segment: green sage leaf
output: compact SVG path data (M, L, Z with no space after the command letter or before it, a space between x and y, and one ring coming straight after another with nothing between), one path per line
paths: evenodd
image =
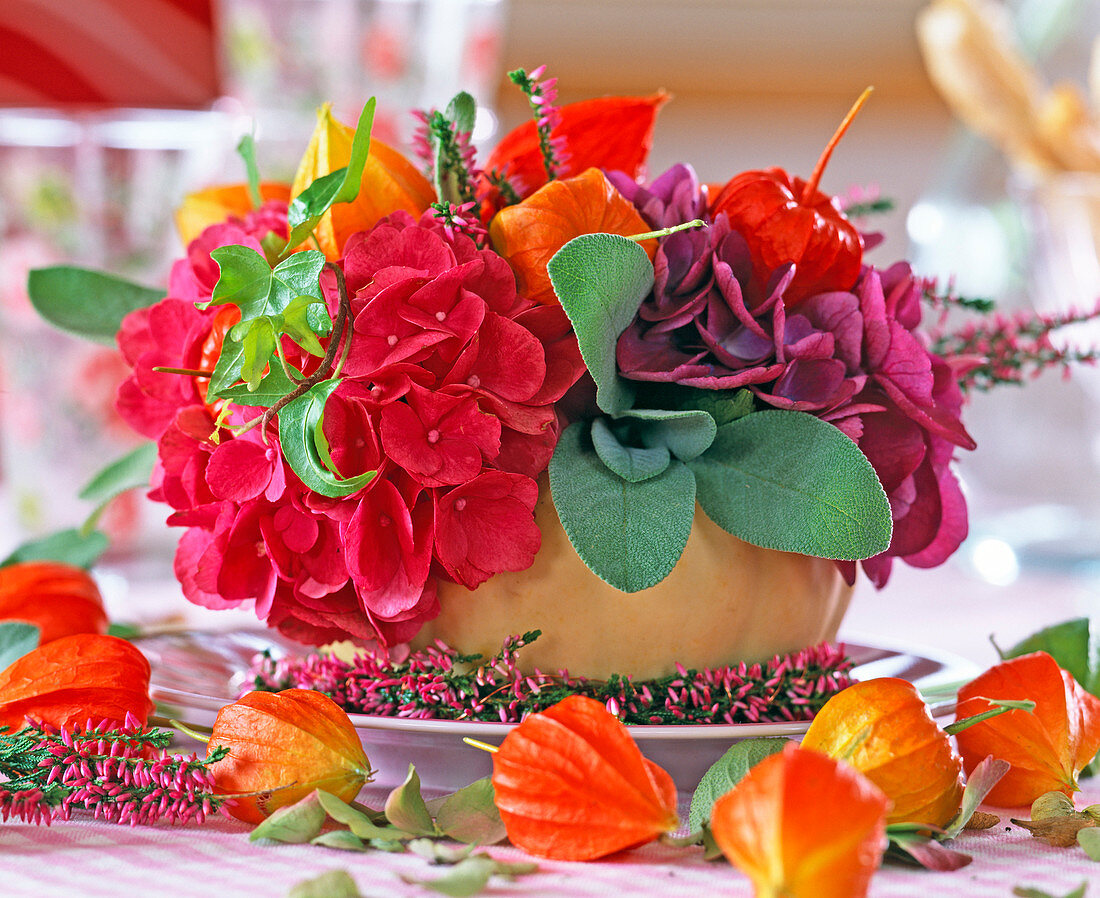
M438 832L428 811L421 793L420 780L414 766L410 763L408 773L403 783L390 792L385 804L385 814L390 823L399 829L415 835L436 836Z
M619 420L631 420L643 425L640 429L642 442L649 447L664 447L681 461L689 461L703 454L713 443L717 433L716 421L708 412L701 410L691 410L632 409L619 415Z
M601 461L614 473L628 482L638 483L656 476L668 468L672 456L666 447L640 448L624 444L619 440L603 418L597 418L592 421L591 436L592 444Z
M315 438L316 429L321 424L325 403L341 382L334 378L320 383L282 408L278 415L280 444L283 455L289 465L306 486L323 495L331 497L343 497L357 492L369 483L377 472L371 471L346 479L337 478L323 463Z
M317 179L291 202L288 209L290 232L287 248L292 249L304 241L331 206L354 200L359 194L363 171L369 154L371 132L376 102L372 96L366 103L359 118L354 136L348 165Z
M83 532L77 529L68 529L23 543L0 562L0 567L27 561L45 560L58 561L82 568L90 568L109 546L109 539L100 531Z
M764 411L750 414L720 428L712 446L701 456L688 463L697 478L699 502L705 513L719 526L743 540L763 547L832 559L862 559L879 553L889 546L892 528L889 504L873 467L854 442L832 425L804 412Z
M760 761L781 751L790 740L783 738L754 738L737 742L720 757L705 773L692 796L688 820L689 831L701 830L710 821L712 808L715 802L734 787Z
M288 893L288 898L362 898L354 880L345 870L331 870L319 876L293 885Z
M507 834L502 820L494 802L494 792L490 777L485 777L448 796L438 812L435 822L437 829L448 837L460 842L484 845L494 844L505 839Z
M131 489L148 486L157 454L157 445L152 442L146 442L102 469L83 487L79 494L79 498L86 501L101 503Z
M420 885L439 893L454 898L467 898L483 891L496 870L497 864L492 858L482 855L475 855L457 863L443 876L432 879L422 879L403 875L402 879L407 883Z
M553 287L576 332L582 357L597 386L597 404L605 413L614 414L628 410L634 401L635 387L617 374L616 345L619 337L632 321L641 303L652 288L654 277L653 266L643 248L637 243L619 235L598 233L578 236L565 244L548 262L547 269Z
M753 411L755 406L755 399L751 391L743 388L732 391L720 391L693 389L688 395L688 399L681 404L681 408L707 411L719 427L745 416Z
M279 842L297 844L310 842L319 835L326 819L326 814L320 803L316 790L293 804L282 807L273 812L269 817L255 827L250 834L249 841L265 839Z
M82 337L112 345L124 317L132 311L150 306L164 298L164 291L139 285L102 272L70 266L55 266L33 270L29 273L27 289L33 307L44 319L57 328Z
M4 670L17 660L38 647L41 633L39 626L20 621L5 621L0 624L0 671Z
M680 461L674 461L663 473L634 484L611 472L599 458L589 438L587 422L579 421L569 426L559 440L549 466L551 493L563 527L579 556L594 573L621 591L634 592L653 586L669 574L681 555L691 530L695 509L695 482L690 471Z

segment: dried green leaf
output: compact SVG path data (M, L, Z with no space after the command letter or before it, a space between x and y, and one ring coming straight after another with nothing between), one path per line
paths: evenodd
M474 850L474 845L453 846L428 838L411 839L407 844L407 848L410 852L431 862L438 865L454 865L469 857Z
M1006 761L989 756L977 765L967 779L960 805L960 810L943 833L942 839L954 839L968 824L977 809L995 785L1010 770L1010 764Z
M385 811L387 820L399 829L415 835L434 836L439 834L428 811L421 793L420 780L414 766L410 763L408 773L403 783L390 792L385 804Z
M347 830L333 830L322 834L311 840L310 844L339 850L352 851L366 851L367 848L359 837Z
M352 833L357 837L364 840L398 841L411 838L411 834L390 826L379 825L369 812L353 806L343 801L336 796L319 789L317 793L321 807L330 818L336 822L349 827ZM382 814L381 819L384 824L385 818Z
M497 868L496 862L484 855L477 855L466 859L451 867L448 873L435 879L422 879L406 876L401 877L406 883L420 885L439 893L457 898L466 898L477 894L484 890Z
M314 791L294 804L277 809L273 814L253 829L249 837L249 842L264 839L280 842L297 844L309 842L319 835L326 819L326 814L319 801L318 793Z
M288 898L362 898L360 893L354 881L346 871L340 870L331 870L318 877L300 882L292 886L288 894Z
M1013 895L1019 898L1059 898L1047 892L1036 888L1022 886L1018 886L1013 889ZM1061 898L1084 898L1088 884L1086 880L1080 886Z
M1076 811L1072 800L1060 792L1051 791L1043 794L1033 801L1031 807L1031 819L1035 821L1058 817L1072 816Z
M1049 818L1040 821L1011 819L1012 823L1030 832L1032 836L1054 847L1070 847L1077 844L1078 833L1085 828L1096 828L1096 823L1088 814L1076 814Z
M457 841L485 845L495 844L505 839L507 834L502 820L494 802L494 793L490 777L485 777L450 795L440 808L435 821L438 831Z
M998 815L981 811L976 811L971 816L964 826L964 829L970 831L978 831L990 829L998 824L1001 818Z
M1093 826L1080 829L1077 834L1077 841L1091 860L1100 862L1100 828Z

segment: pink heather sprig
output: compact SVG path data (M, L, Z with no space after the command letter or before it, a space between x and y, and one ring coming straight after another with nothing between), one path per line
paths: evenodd
M522 67L508 73L508 77L525 95L533 113L545 170L549 181L558 177L562 166L569 160L563 139L553 137L553 131L561 122L560 110L554 105L557 98L557 78L541 80L546 69L545 65L541 65L528 74Z
M894 202L890 198L882 197L878 184L871 184L866 186L855 185L849 188L844 194L837 197L840 204L841 209L849 219L856 219L875 214L879 214L891 211L894 207Z
M465 235L473 239L477 247L484 247L488 234L476 212L476 203L469 202L458 205L448 202L437 202L430 205L434 217L441 222L448 238L453 240L456 233Z
M413 134L413 150L423 163L425 174L436 186L441 202L453 202L457 205L472 204L471 208L477 211L476 182L480 173L476 165L476 151L473 145L471 132L459 130L455 123L442 112L434 108L430 110L414 110L414 114L420 122Z
M520 722L526 715L549 707L569 695L583 694L603 702L608 709L626 724L687 724L809 720L830 696L850 684L851 663L839 647L824 644L760 663L690 671L679 664L674 675L645 681L614 675L605 682L570 676L567 671L526 674L517 667L517 652L538 637L538 631L506 639L501 651L490 659L460 654L439 641L397 662L382 653L365 653L348 662L321 653L275 659L268 652L255 657L250 672L252 688L273 691L299 687L325 692L349 712L404 718Z
M1050 369L1062 368L1063 376L1068 377L1074 364L1095 365L1100 359L1100 350L1095 348L1084 349L1073 345L1057 346L1052 339L1053 332L1064 327L1096 320L1100 315L1100 302L1090 310L1069 309L1064 312L1049 313L1019 312L1012 315L988 313L953 330L946 328L947 315L952 308L985 309L989 307L979 301L961 299L952 295L938 296L933 295L930 300L934 308L940 311L939 323L930 334L932 351L950 360L963 391L972 389L985 390L1004 384L1020 385Z
M211 764L225 755L224 749L215 749L208 758L170 754L165 750L172 733L144 727L130 714L122 728L111 729L107 722L68 730L35 723L15 734L0 733L0 772L9 780L0 787L0 815L38 823L69 819L74 809L90 810L95 818L115 823L135 825L164 821L172 824L201 823L213 813L224 810L228 799L215 794Z

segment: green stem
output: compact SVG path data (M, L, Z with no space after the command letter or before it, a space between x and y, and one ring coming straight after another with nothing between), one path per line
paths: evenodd
M153 366L152 371L158 373L174 374L194 377L209 378L213 376L213 371L204 371L193 369L179 368L163 366Z
M954 735L968 728L984 721L1014 710L1022 710L1031 713L1035 707L1035 702L1027 700L986 700L993 703L995 707L986 711L957 721L943 728L947 734Z
M628 236L627 239L637 242L641 242L650 239L665 237L677 232L685 230L708 226L706 222L700 219L696 219L692 221L658 230L635 235Z

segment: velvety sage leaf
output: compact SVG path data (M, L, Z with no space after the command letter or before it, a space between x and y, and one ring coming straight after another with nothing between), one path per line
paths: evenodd
M643 444L651 448L666 447L674 456L682 461L689 461L704 453L712 444L718 430L714 419L708 412L700 410L674 410L632 409L619 416L621 420L634 420L640 424L639 430Z
M699 505L717 525L747 542L767 548L833 559L863 559L887 549L893 528L888 500L873 467L853 441L832 425L807 413L775 410L752 413L720 428L711 449L688 463L697 478Z
M84 533L76 529L68 529L23 543L0 562L0 567L21 562L40 560L58 561L82 568L90 568L109 546L109 539L101 532L95 531Z
M688 820L689 831L701 829L710 821L712 808L716 800L728 792L758 763L767 757L780 751L790 740L783 738L756 738L739 741L730 747L705 773L692 796Z
M569 426L559 440L549 466L551 493L563 527L579 556L596 575L623 592L634 592L650 587L668 575L682 554L695 516L695 484L690 471L677 460L658 476L632 484L607 469L592 446L587 422L579 421Z
M490 777L480 779L449 796L439 809L435 822L437 829L448 837L460 842L484 845L494 844L505 839L507 834L502 820L494 802L494 792Z
M246 169L249 197L254 208L259 209L263 204L263 199L260 188L260 176L256 159L254 139L251 134L245 134L238 143L236 150L244 162Z
M38 626L20 621L5 621L0 624L0 671L5 669L16 660L38 647L40 636L40 630Z
M310 840L311 845L347 851L364 851L368 850L362 839L347 830L334 830L324 833Z
M326 819L326 814L320 803L317 792L315 790L294 804L279 808L251 831L249 838L250 842L262 839L294 844L310 842L319 835Z
M997 783L1008 771L1011 765L1006 761L989 756L977 765L967 778L958 814L946 828L943 835L943 839L952 839L962 832L979 806Z
M103 502L131 489L148 486L157 454L157 445L152 442L146 442L102 469L83 487L79 494L80 499L93 502Z
M32 270L29 274L27 288L33 307L44 319L57 328L83 337L112 345L123 318L132 311L152 305L165 297L165 291L146 287L97 271L70 266L55 266Z
M644 249L636 242L617 235L598 233L578 236L565 244L548 262L547 269L553 287L576 332L582 357L597 386L597 404L607 414L617 414L631 407L634 399L635 387L617 374L616 345L619 337L633 319L642 301L652 288L654 278L653 267Z
M695 389L690 392L686 401L682 402L681 407L687 409L696 409L708 412L719 427L751 413L755 406L755 399L751 391L742 388L734 391L718 391Z
M288 210L288 221L290 228L288 248L296 247L306 239L328 209L334 204L353 201L359 194L363 172L369 153L371 132L376 102L372 96L366 103L360 115L354 136L348 165L317 179L300 194L291 201Z
M229 399L241 405L262 408L267 408L277 403L281 398L294 390L297 386L286 374L281 364L273 364L268 372L259 383L254 391L250 391L247 384L236 384L217 393L219 397ZM301 372L290 366L297 376L301 376Z
M421 793L420 779L414 767L411 763L404 782L390 792L385 804L385 813L388 821L399 829L415 835L430 836L439 835L428 811Z
M353 879L345 870L331 870L317 877L300 882L292 886L288 894L288 898L362 898L360 893Z
M423 879L403 875L401 879L410 884L416 884L453 898L467 898L483 891L496 870L496 862L487 856L477 855L466 859L456 864L443 876L432 879Z
M591 440L596 453L604 464L614 473L628 482L635 483L650 479L667 469L671 461L671 454L666 447L641 448L623 444L616 436L604 418L597 418L592 421Z
M1093 827L1082 828L1077 834L1077 841L1091 860L1100 862L1100 827Z
M1068 671L1083 688L1095 695L1100 695L1100 642L1090 628L1089 618L1078 618L1056 624L1040 630L1013 646L1004 653L1005 660L1014 658L1037 651L1044 651L1051 655L1060 667Z
M406 845L409 852L425 859L434 864L449 865L454 865L470 856L475 846L471 844L459 846L454 846L428 838L411 839Z
M316 443L315 432L322 420L324 405L340 383L334 378L320 383L282 408L278 415L280 446L284 457L292 469L307 487L328 497L341 497L350 495L362 489L374 476L376 472L367 472L348 479L337 478L323 463Z

